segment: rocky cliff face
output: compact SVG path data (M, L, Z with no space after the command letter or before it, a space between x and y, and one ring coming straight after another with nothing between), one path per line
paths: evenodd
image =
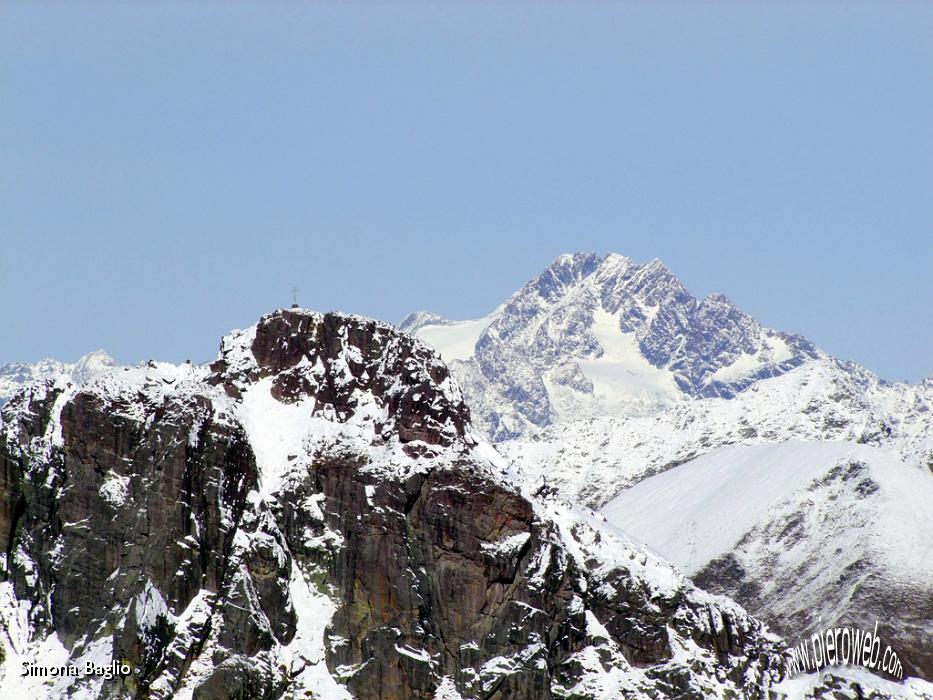
M208 367L155 364L111 371L81 385L61 376L31 385L4 406L0 442L0 606L4 659L0 695L13 689L38 697L192 698L638 698L761 697L783 669L779 641L730 600L705 594L598 518L515 486L494 450L474 436L459 388L433 350L387 326L366 319L292 309L266 316L256 326L223 339L219 359ZM125 662L132 671L123 677L19 678L23 662L50 664Z

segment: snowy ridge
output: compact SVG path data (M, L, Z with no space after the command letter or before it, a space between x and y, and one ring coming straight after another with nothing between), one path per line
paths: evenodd
M911 678L899 683L883 679L859 667L848 667L844 669L837 668L816 674L807 674L783 681L775 687L775 691L783 694L791 700L808 700L829 697L838 700L861 700L865 698L896 698L906 700L930 700L933 696L933 684L917 678Z
M65 363L52 359L44 359L34 363L10 363L0 367L0 406L21 388L35 381L62 376L75 383L84 383L102 373L112 370L117 366L113 358L102 350L98 350L82 357L75 363Z
M467 360L474 354L476 344L483 333L502 313L502 306L489 315L479 319L462 321L452 321L444 319L436 314L424 311L412 313L399 324L399 330L417 337L436 350L448 364L456 360Z
M921 581L933 581L933 561L916 557L916 551L928 543L933 527L933 512L926 506L933 498L933 480L888 455L879 448L842 441L809 442L789 441L780 444L726 447L714 450L685 464L639 482L601 509L608 521L652 547L691 575L713 560L734 550L746 535L766 521L779 519L774 513L807 499L810 508L832 507L839 521L858 524L862 537L856 536L851 527L833 534L846 536L847 556L854 556L861 547L902 576L914 576ZM836 468L865 464L864 469L852 469L851 479L858 473L859 490L837 494L832 503L817 503L816 499L825 497L820 480L831 475ZM798 544L818 551L832 549L813 532ZM865 507L871 511L857 517L852 510ZM800 562L787 562L788 571Z
M651 547L690 574L699 585L739 598L756 614L766 617L790 640L802 640L820 628L846 624L870 628L879 621L883 636L915 669L930 667L933 649L933 560L922 555L933 545L933 480L925 473L898 460L882 448L841 441L808 442L790 441L778 444L718 448L687 463L639 482L602 508L607 520Z
M532 484L543 477L565 497L596 507L644 478L725 445L778 443L789 440L844 440L886 447L896 458L925 470L933 463L933 392L928 385L885 384L866 372L854 374L851 369L832 361L811 361L780 376L762 380L730 399L714 398L686 401L648 416L608 417L560 422L529 437L502 442L497 447Z

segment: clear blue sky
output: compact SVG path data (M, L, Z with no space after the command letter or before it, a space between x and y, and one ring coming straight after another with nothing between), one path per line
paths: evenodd
M854 359L891 380L933 374L933 3L416 3L27 3L8 0L0 5L0 362L53 356L68 360L101 346L122 361L211 359L221 335L289 302L293 283L307 307L353 311L396 322L413 309L431 309L453 318L482 316L561 252L583 250L662 258L697 296L719 290L771 327L803 333L838 357Z

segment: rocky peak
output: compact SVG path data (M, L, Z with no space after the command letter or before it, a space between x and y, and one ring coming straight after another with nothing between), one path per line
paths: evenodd
M218 360L210 365L209 384L222 386L227 394L237 399L260 382L267 379L272 398L287 404L309 401L311 416L331 418L339 422L369 422L376 436L396 434L402 443L416 441L448 447L457 442L467 445L472 439L467 437L469 414L457 384L451 379L447 367L433 349L387 324L357 316L290 308L265 316L253 327L223 338Z
M0 435L0 624L3 655L0 694L141 698L371 698L428 700L444 689L463 698L650 698L677 695L761 697L782 671L781 644L735 604L700 592L668 566L592 516L556 501L538 498L511 485L493 448L470 439L469 416L455 384L433 350L381 323L358 317L288 308L224 339L218 360L206 368L151 363L106 373L83 385L43 380L27 387L5 408ZM60 678L17 687L22 660L61 663L125 661L133 669L128 677Z
M97 350L86 355L79 359L77 363L71 368L70 375L73 380L80 383L84 383L89 381L99 375L114 369L117 367L115 360L103 350Z
M614 258L609 256L597 272L594 281L607 311L614 312L623 304L638 305L645 307L655 307L675 303L689 303L689 296L680 282L667 266L656 258L643 265L639 265L625 258L626 264L621 266L612 263Z
M561 255L539 275L528 283L512 299L520 299L532 291L544 301L551 303L565 295L569 289L573 287L596 270L603 260L596 254L575 253Z
M451 364L485 433L498 440L514 437L574 415L636 415L686 399L716 395L729 398L763 378L780 374L822 354L804 338L768 330L721 295L712 295L701 301L690 295L670 269L657 259L641 264L619 254L599 255L578 253L559 256L545 271L524 285L503 306L484 320L467 322L432 320L426 315L406 322L406 328L423 338L439 340L444 355L443 341L453 338L457 343L457 360ZM473 354L466 358L460 348L472 342ZM457 335L458 327L467 333L478 327L475 337ZM443 334L432 331L442 326L452 330Z

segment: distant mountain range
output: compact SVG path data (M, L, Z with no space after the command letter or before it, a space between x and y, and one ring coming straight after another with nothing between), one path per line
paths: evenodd
M14 362L0 366L0 406L21 388L33 382L59 376L63 376L79 383L86 382L101 373L116 367L114 359L101 349L84 356L74 363L67 363L47 358L34 363Z
M429 343L447 360L462 383L477 422L492 439L499 441L524 435L550 425L579 418L647 415L687 400L701 398L731 398L763 379L779 376L811 361L835 366L861 384L886 385L858 365L839 362L799 335L768 329L718 293L698 301L659 259L642 265L616 253L603 256L579 253L562 255L485 318L467 321L448 320L424 311L411 314L399 326Z

